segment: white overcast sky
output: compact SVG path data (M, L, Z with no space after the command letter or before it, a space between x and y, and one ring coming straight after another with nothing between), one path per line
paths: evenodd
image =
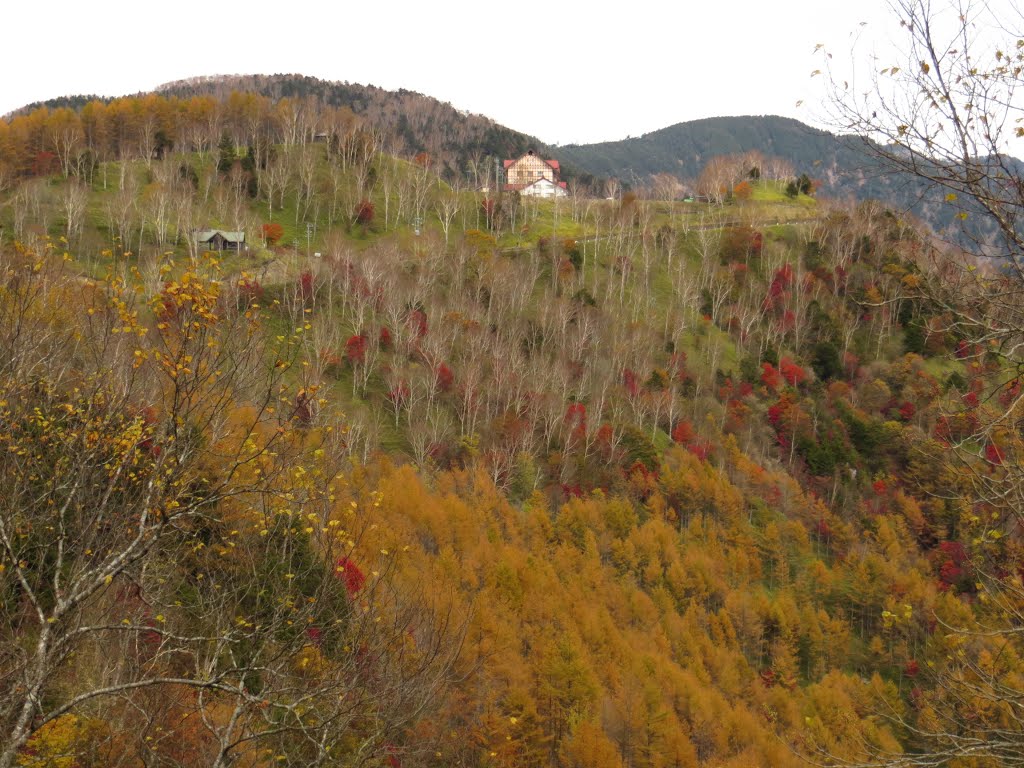
M164 82L200 75L246 73L300 73L321 78L419 91L553 143L582 143L636 136L686 120L719 115L782 114L812 122L821 92L809 74L821 64L812 51L821 42L840 56L849 54L853 34L883 39L898 36L885 0L710 0L613 0L524 0L520 2L361 0L287 2L196 0L156 3L139 0L13 0L4 10L6 32L0 51L0 115L33 101L75 93L122 95L150 89Z

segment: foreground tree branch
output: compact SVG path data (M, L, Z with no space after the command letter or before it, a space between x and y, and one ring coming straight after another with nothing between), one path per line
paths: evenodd
M228 766L242 753L270 747L284 764L320 765L352 750L376 754L438 697L459 651L457 622L426 609L424 600L393 588L387 561L370 578L346 579L368 523L342 507L343 467L331 445L333 428L313 429L296 408L312 395L288 382L301 339L267 334L258 307L235 307L221 297L219 283L196 269L165 268L165 287L147 303L137 300L137 277L86 283L65 272L60 262L21 249L0 255L0 303L17 331L0 339L0 418L0 768L12 766L62 718L91 723L89 742L145 761L153 750L152 729L174 734L191 748L160 758ZM132 741L140 726L151 740Z

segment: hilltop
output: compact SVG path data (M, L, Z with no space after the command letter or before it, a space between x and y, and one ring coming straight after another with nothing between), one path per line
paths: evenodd
M221 76L172 82L160 86L154 91L165 96L187 97L197 95L209 95L220 98L234 92L255 93L276 101L280 99L315 99L325 106L346 108L384 134L389 150L397 155L412 156L424 151L434 155L452 173L465 173L472 162L481 162L484 157L514 157L542 143L537 139L501 125L487 117L458 110L451 105L428 96L407 90L390 91L373 86L321 80L313 77L291 74Z

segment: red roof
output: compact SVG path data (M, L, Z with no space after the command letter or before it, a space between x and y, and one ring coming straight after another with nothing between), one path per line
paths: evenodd
M509 168L512 164L516 162L516 160L504 160L504 167L505 169Z

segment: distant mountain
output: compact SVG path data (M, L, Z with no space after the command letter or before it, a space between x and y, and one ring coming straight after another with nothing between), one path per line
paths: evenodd
M42 101L35 102L25 105L1 117L5 120L17 115L29 113L40 108L45 108L53 110L63 108L69 108L73 110L79 110L91 101L110 102L112 98L95 95L76 94L57 97Z
M642 180L656 173L669 173L684 178L695 178L709 159L714 156L757 150L767 155L776 155L790 161L795 167L831 166L841 146L832 134L812 128L792 119L772 116L745 116L702 119L678 124L636 138L585 145L571 145L559 148L559 155L594 174L617 177L624 181Z
M757 150L767 156L778 157L790 163L797 174L806 173L819 184L819 194L833 198L874 199L899 210L908 210L938 232L957 236L960 231L955 209L943 202L943 190L931 189L915 176L890 170L873 155L868 140L854 136L838 136L789 118L774 116L743 116L710 118L677 124L639 137L620 141L559 147L556 156L595 176L616 177L627 183L645 183L654 174L667 173L683 179L695 179L711 157Z

